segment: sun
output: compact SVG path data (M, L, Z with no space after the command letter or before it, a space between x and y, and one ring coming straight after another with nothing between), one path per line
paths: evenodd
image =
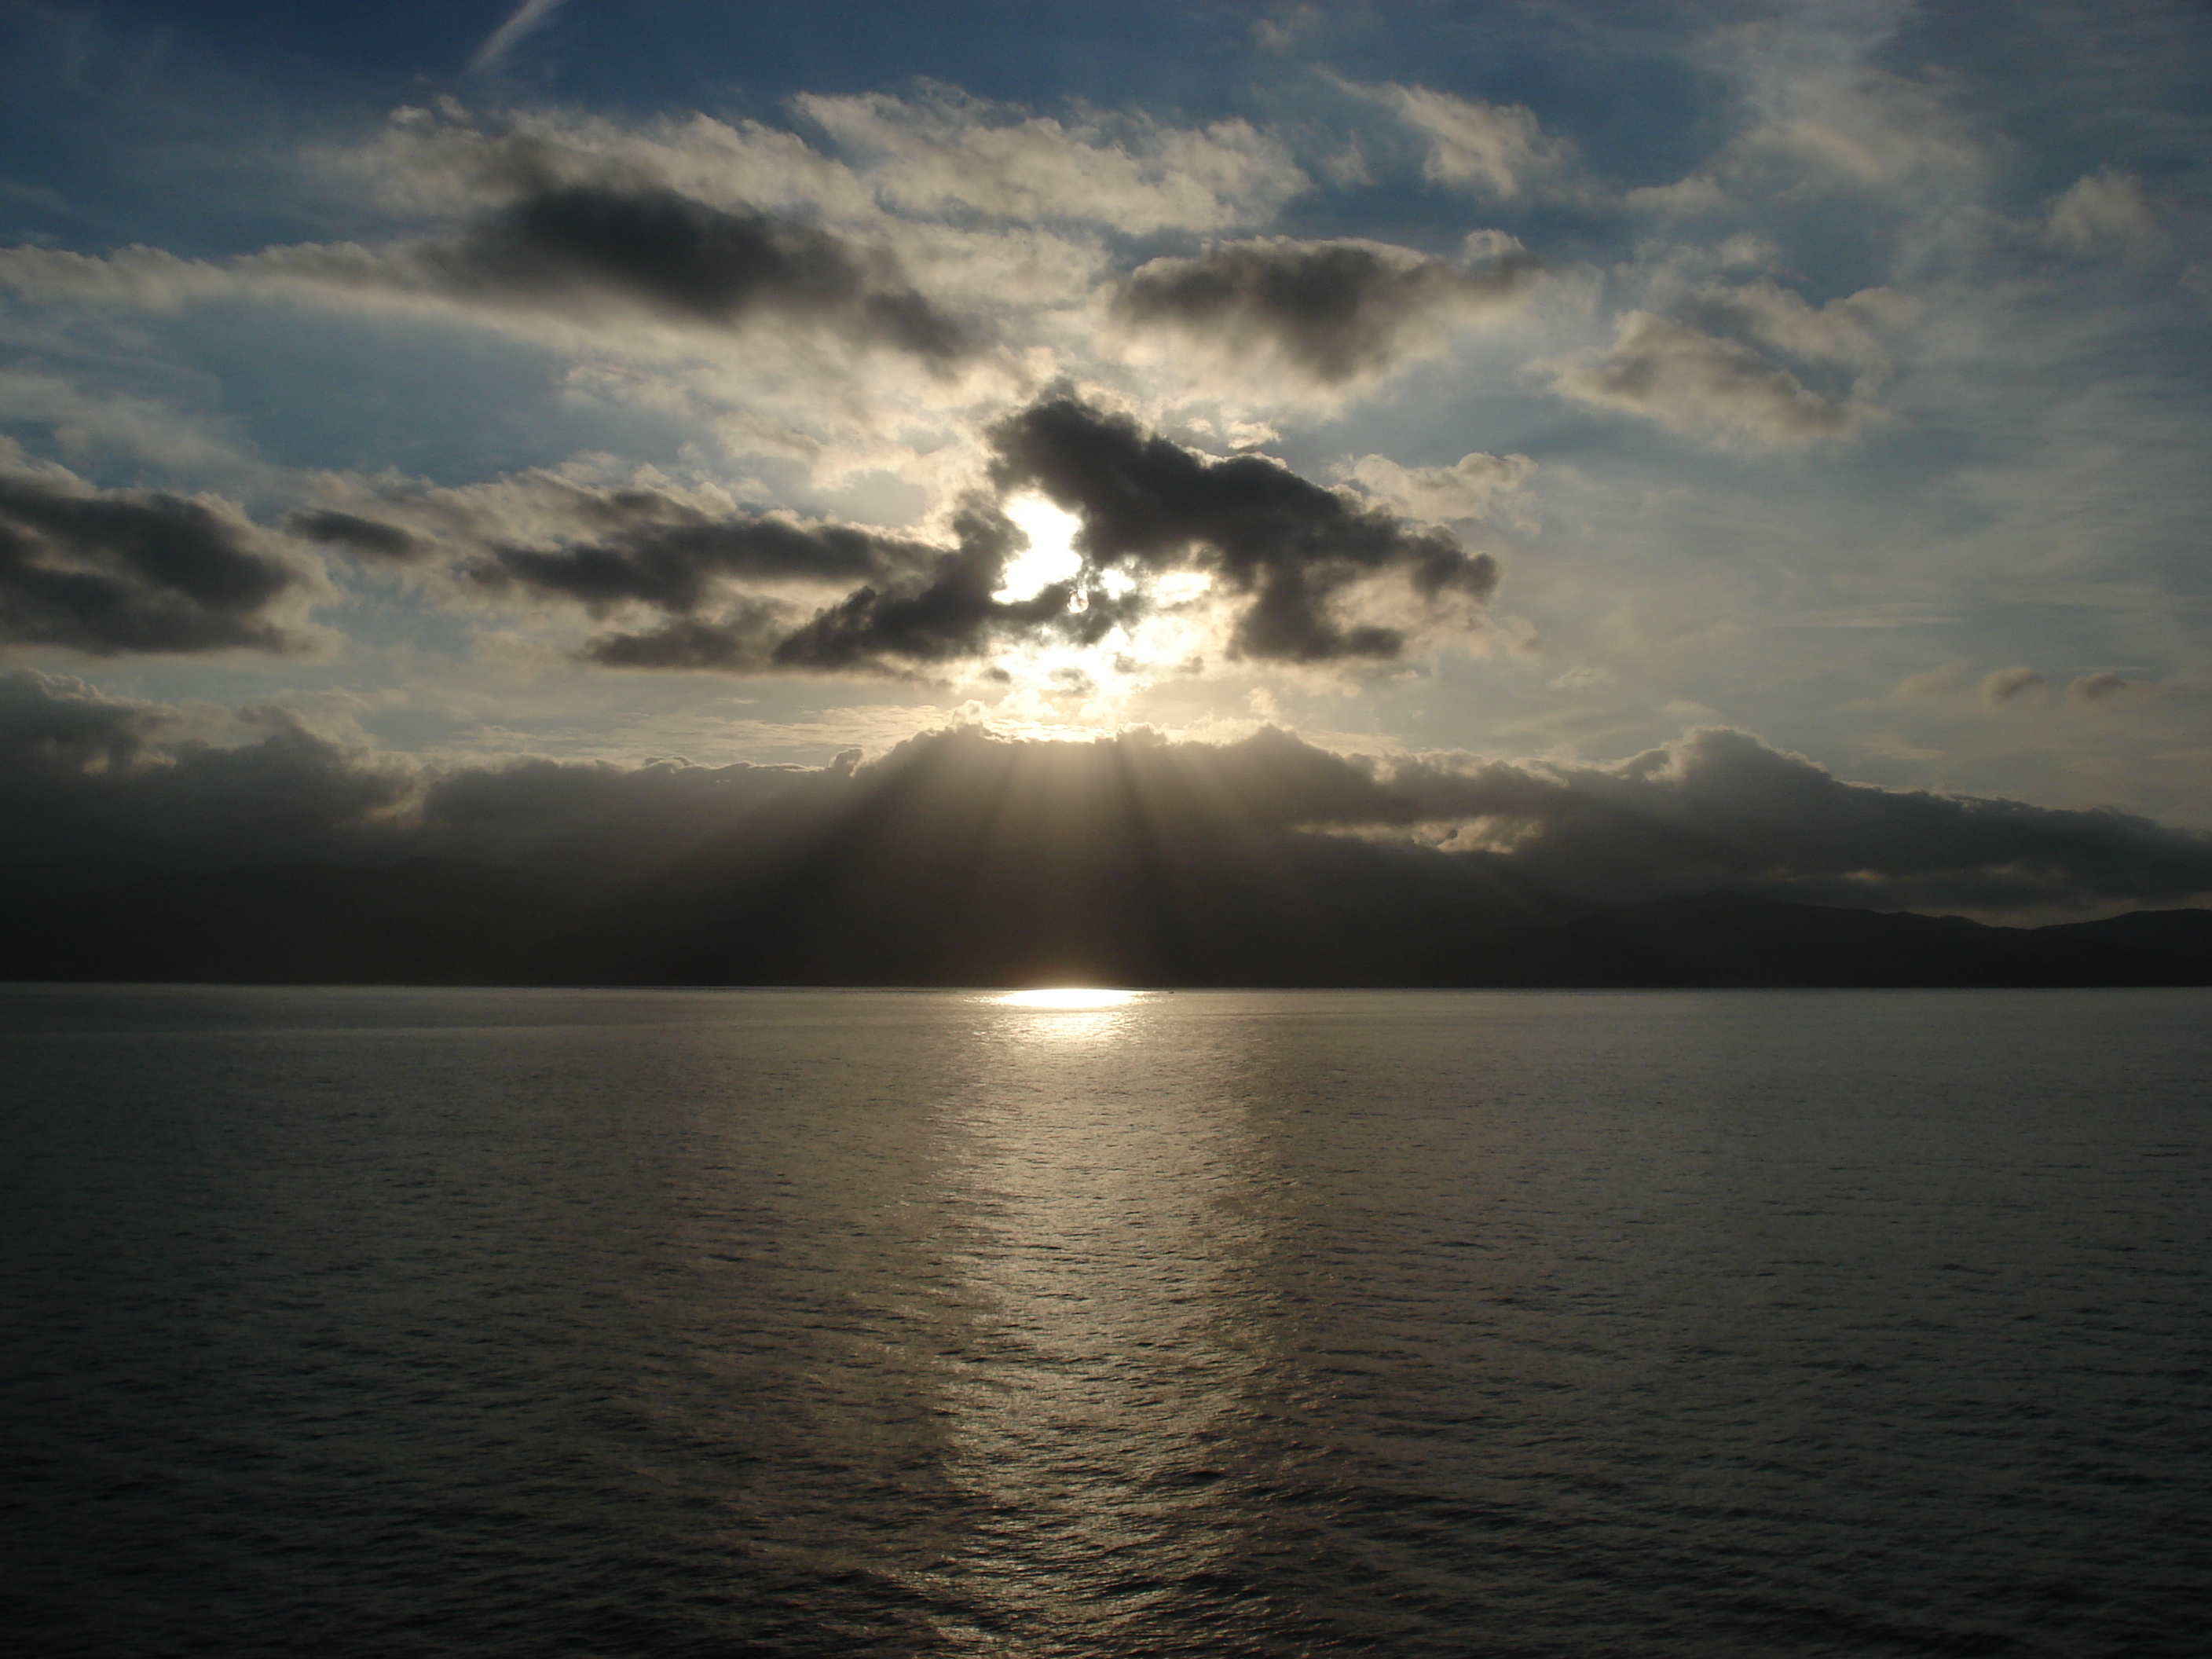
M1018 496L1006 504L1006 514L1029 538L1029 550L1006 563L1000 586L992 596L1001 603L1012 603L1032 599L1049 585L1072 580L1081 574L1084 560L1073 544L1083 524L1080 519L1038 495Z
M1132 570L1112 564L1093 568L1075 545L1085 520L1032 490L1009 498L1003 510L1027 538L1027 548L1006 563L993 599L1006 605L1034 599L1059 583L1070 585L1066 611L1078 615L1102 595L1112 601L1138 594L1134 613L1086 642L1047 635L1007 641L990 662L992 718L985 723L1002 735L1036 738L1078 738L1114 732L1127 722L1136 702L1158 683L1189 676L1196 665L1221 654L1221 621L1212 604L1213 576L1204 569Z

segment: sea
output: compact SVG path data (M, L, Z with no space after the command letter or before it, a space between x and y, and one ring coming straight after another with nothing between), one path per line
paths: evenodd
M371 989L0 987L0 1648L27 1656L1603 1656L2205 1655L2212 1645L2212 992L1182 993L1030 998L951 991Z

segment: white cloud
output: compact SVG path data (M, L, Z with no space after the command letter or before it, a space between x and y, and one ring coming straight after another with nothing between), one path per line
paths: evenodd
M125 247L105 258L20 246L0 248L0 284L34 301L74 301L167 312L187 304L235 293L240 286L231 268L200 260L184 259L161 250L139 246Z
M2160 213L2136 176L2109 169L2097 175L2082 177L2049 205L2044 232L2050 241L2079 253L2088 254L2114 250L2137 257L2156 252L2168 240Z
M754 121L729 124L700 114L629 122L564 111L505 112L495 122L481 121L459 103L444 99L435 110L403 106L365 143L308 152L310 162L340 179L359 181L386 211L404 217L462 213L533 186L585 184L619 188L658 184L713 205L775 210L804 207L840 224L872 217L874 197L847 166L815 150L795 133Z
M64 452L106 451L127 455L174 475L237 477L261 472L261 464L242 451L234 435L222 429L228 423L205 420L151 399L125 394L91 392L60 377L28 369L0 369L0 421L33 422L48 426Z
M1672 216L1686 216L1717 211L1727 204L1727 193L1718 181L1708 174L1694 173L1667 185L1639 187L1628 191L1623 199L1632 210Z
M1551 688L1556 690L1584 690L1617 684L1616 676L1606 669L1589 665L1577 665L1566 670L1548 683Z
M1252 33L1255 42L1266 50L1279 52L1288 51L1320 27L1324 19L1319 6L1309 3L1294 5L1278 17L1262 17L1253 21Z
M1815 307L1797 293L1764 277L1740 286L1709 283L1693 291L1689 307L1705 320L1725 319L1766 347L1801 361L1845 368L1869 378L1886 373L1890 361L1875 331L1909 321L1917 308L1906 296L1888 287L1867 289Z
M1135 115L1072 124L934 88L926 96L910 100L878 94L843 96L799 95L794 106L856 158L858 173L888 206L908 213L972 212L1006 220L1095 222L1136 235L1171 230L1215 231L1264 221L1311 184L1281 143L1241 120L1221 121L1202 129L1175 128Z
M1737 76L1752 119L1705 162L1677 182L1627 191L1626 204L1640 210L1686 216L1762 200L1801 201L1838 192L1881 192L1887 205L1906 212L1939 211L1978 192L1990 169L1990 146L1958 106L1952 86L1937 75L1917 80L1868 62L1870 55L1893 38L1903 8L1805 7L1787 16L1721 30L1707 44L1711 63Z
M1516 494L1535 471L1535 464L1524 455L1498 456L1476 451L1449 466L1407 467L1377 453L1358 457L1346 470L1346 475L1366 492L1400 508L1411 517L1433 522L1487 519L1500 515L1505 509L1505 499Z
M1573 152L1567 141L1545 137L1535 115L1524 106L1494 104L1393 82L1376 88L1350 88L1392 108L1403 124L1427 142L1422 173L1430 179L1505 200L1520 196L1536 180L1554 173Z
M1644 310L1622 314L1611 348L1530 365L1554 392L1589 407L1635 415L1667 428L1723 444L1766 448L1801 447L1854 438L1882 417L1881 410L1860 399L1815 391L1790 372L1744 344L1705 333Z
M544 27L564 0L523 0L523 3L487 39L471 60L471 68L480 72L495 65L523 39Z

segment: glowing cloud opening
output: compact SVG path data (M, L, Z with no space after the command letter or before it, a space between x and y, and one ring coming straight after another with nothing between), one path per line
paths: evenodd
M1081 527L1081 520L1039 496L1025 495L1008 502L1006 513L1029 538L1029 550L1006 564L1001 586L993 596L1001 602L1017 602L1032 598L1051 584L1071 580L1081 573L1083 560L1072 544Z

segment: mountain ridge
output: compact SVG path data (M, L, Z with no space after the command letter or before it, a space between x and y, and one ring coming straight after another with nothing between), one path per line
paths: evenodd
M1812 905L1729 891L1602 907L1481 884L1439 884L1428 866L1395 865L1388 850L1314 836L1263 870L1081 870L1039 859L1019 879L977 891L854 869L848 859L730 868L706 857L642 882L603 890L455 860L419 859L384 866L268 865L139 878L0 908L0 979L33 981L544 985L624 984L1006 985L1062 981L1143 986L1546 988L2135 986L2212 984L2212 910L2169 909L2033 928L1994 927L1965 919Z

